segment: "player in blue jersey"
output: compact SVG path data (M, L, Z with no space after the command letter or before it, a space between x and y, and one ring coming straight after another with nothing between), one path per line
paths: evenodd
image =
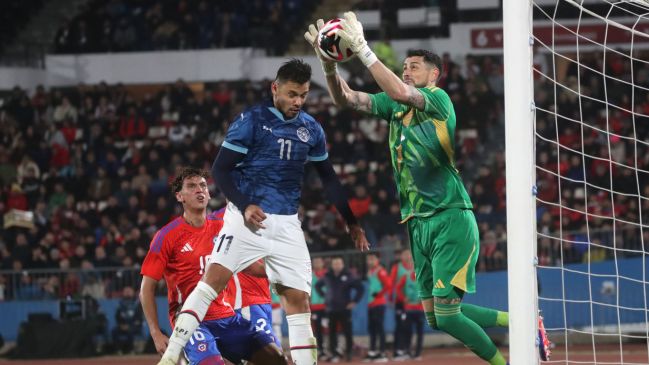
M310 321L311 264L308 250L297 214L305 163L312 161L323 182L328 199L334 204L346 222L348 231L358 249L367 250L369 245L347 202L347 197L328 158L324 131L317 121L302 110L310 87L311 67L300 60L292 59L281 66L271 87L272 101L257 105L243 112L231 125L221 149L213 165L213 175L221 190L229 201L224 217L224 225L216 242L211 257L211 264L202 280L187 299L178 318L166 351L159 364L175 364L182 349L204 316L210 304L224 288L232 275L264 257L269 280L281 297L288 324L290 351L295 365L313 365L317 363L317 347Z

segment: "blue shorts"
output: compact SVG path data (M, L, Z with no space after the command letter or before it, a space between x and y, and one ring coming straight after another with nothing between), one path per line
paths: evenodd
M196 365L205 360L220 355L224 358L235 364L239 363L242 360L251 360L252 355L257 351L274 341L274 337L262 331L257 331L253 325L238 314L234 316L210 321L203 321L190 338L184 349L188 361L190 365Z
M256 330L267 334L273 337L273 339L279 348L282 348L278 338L273 331L272 324L272 304L256 304L245 307L236 310L236 312L240 313L243 318L249 320L254 325Z

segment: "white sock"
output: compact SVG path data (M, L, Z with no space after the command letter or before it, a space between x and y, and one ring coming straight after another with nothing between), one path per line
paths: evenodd
M313 334L310 321L311 315L310 313L301 313L299 314L287 315L286 317L288 325L290 352L293 361L295 365L313 365L317 364L317 345L316 340Z
M278 341L281 345L282 341L282 331L281 324L273 324L272 327L273 327L273 331L278 340Z
M188 297L182 309L175 322L174 330L169 340L168 346L163 357L167 357L176 360L180 357L181 352L191 336L204 318L209 306L216 298L218 294L215 290L203 281L199 281L196 287Z
M280 344L282 343L282 333L281 329L283 320L283 310L280 308L276 308L272 309L272 323L273 331L275 334Z

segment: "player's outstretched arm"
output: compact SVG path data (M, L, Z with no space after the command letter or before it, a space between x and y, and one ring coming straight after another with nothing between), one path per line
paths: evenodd
M349 42L350 46L352 50L368 69L381 89L393 100L400 103L412 106L420 110L424 110L425 104L425 100L422 94L416 88L405 83L379 60L369 46L364 37L362 24L357 19L353 12L346 12L341 23L343 29L338 31L339 36Z
M369 244L366 238L364 231L359 224L354 215L348 203L348 198L329 159L321 161L313 161L314 165L322 181L325 188L325 193L329 201L333 203L345 221L350 235L357 249L364 251L369 250Z
M363 92L352 90L341 76L337 72L337 68L336 63L325 59L321 55L317 43L318 32L324 24L323 19L318 19L315 25L311 24L304 36L307 41L313 48L316 55L320 61L327 81L328 91L334 102L338 106L347 107L367 113L371 113L372 109L371 100L368 94Z
M155 292L158 281L145 275L142 279L141 287L139 296L146 321L157 352L161 355L165 352L168 344L168 337L160 330L157 313L157 307L155 299Z

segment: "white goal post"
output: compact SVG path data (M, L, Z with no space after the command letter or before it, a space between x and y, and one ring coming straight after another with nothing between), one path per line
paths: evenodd
M556 345L556 356L549 362L563 364L649 364L649 2L642 0L503 0L506 163L509 335L509 359L512 364L539 364L537 310L546 311L546 329Z
M505 110L506 174L508 261L508 302L510 318L509 330L510 348L510 364L538 364L538 352L536 346L536 318L537 304L535 259L536 255L536 228L534 188L535 184L534 151L532 55L532 3L528 0L503 0L503 11Z

